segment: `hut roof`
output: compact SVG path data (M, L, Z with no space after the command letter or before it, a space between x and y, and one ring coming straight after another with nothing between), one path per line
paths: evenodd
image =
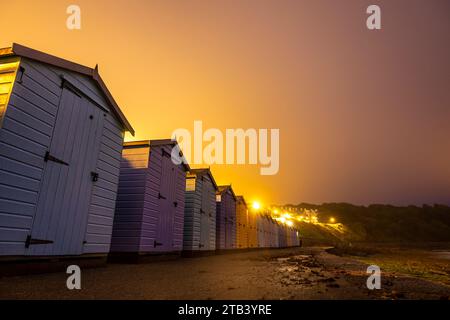
M120 121L124 128L134 136L135 132L131 125L126 118L118 105L112 96L101 77L98 71L98 65L94 68L87 67L40 51L32 49L22 45L14 43L11 47L0 49L0 57L12 56L16 56L28 58L34 60L58 67L78 73L85 75L93 79L99 87L111 106L113 112Z
M240 202L241 202L247 206L247 203L244 197L245 196L239 195L237 196L236 197L237 201Z
M198 176L207 175L209 176L216 190L218 190L218 187L210 169L208 168L198 168L196 169L192 169L191 168L190 173L194 174Z
M218 189L217 194L219 194L221 195L227 192L227 190L231 190L230 191L235 201L237 200L236 196L233 190L231 185L224 185L222 186L218 186Z
M145 140L133 141L125 142L124 144L124 148L143 147L148 147L165 146L169 146L173 147L178 145L177 141L170 139L160 139L156 140ZM183 162L182 163L186 171L187 171L191 170L189 165L183 155L181 151L180 151Z

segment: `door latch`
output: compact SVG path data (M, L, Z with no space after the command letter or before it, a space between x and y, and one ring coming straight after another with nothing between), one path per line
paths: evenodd
M54 242L50 240L33 239L31 235L28 235L25 242L25 248L28 248L32 245L36 245L51 244Z
M45 163L46 162L50 161L64 165L68 166L70 165L66 162L51 155L49 151L46 151L44 158Z
M161 193L158 193L158 199L166 199L166 197L162 196Z

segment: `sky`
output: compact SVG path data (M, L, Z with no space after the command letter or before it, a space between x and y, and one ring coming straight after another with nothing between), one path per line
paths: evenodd
M319 0L212 0L160 1L114 0L30 1L14 0L3 3L0 24L0 47L7 47L15 42L92 67L98 64L101 75L136 132L134 140L168 138L176 128L193 129L194 120L201 120L205 129L259 128L280 129L280 167L277 175L261 176L259 165L213 165L212 170L219 184L232 184L236 193L244 195L248 201L258 200L265 204L347 202L358 204L387 203L398 205L432 203L450 204L450 2L446 0L349 1ZM66 29L66 9L71 3L81 7L81 30ZM381 30L368 30L366 7L375 3L381 7Z

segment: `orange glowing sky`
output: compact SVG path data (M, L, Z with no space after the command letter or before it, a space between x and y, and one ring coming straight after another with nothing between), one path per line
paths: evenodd
M0 23L0 46L5 47L15 42L90 66L97 64L106 83L136 131L136 139L168 138L175 128L192 128L194 120L202 120L206 128L279 128L281 137L280 172L274 176L260 176L258 166L212 166L219 184L232 183L237 194L244 194L248 200L259 199L265 203L282 203L346 201L360 204L375 203L414 204L431 203L450 203L450 7L448 0L416 1L248 0L124 1L120 0L30 1L15 0L3 2ZM372 32L365 27L366 7L374 2L382 7L382 31ZM69 4L78 4L82 11L82 31L70 31L65 27L66 9Z

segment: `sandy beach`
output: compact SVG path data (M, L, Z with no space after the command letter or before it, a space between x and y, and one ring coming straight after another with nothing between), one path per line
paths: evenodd
M361 258L331 254L328 247L297 248L251 251L203 257L187 258L138 264L110 264L106 267L82 270L82 290L67 290L66 285L67 274L59 273L0 278L0 299L194 299L284 299L288 300L307 299L447 299L450 295L450 287L441 279L429 280L390 270L385 272L382 266L382 285L380 290L368 290L366 284L368 262L360 260L376 258ZM429 257L428 263L447 263L446 256L436 254ZM382 261L383 255L378 255L378 261Z

